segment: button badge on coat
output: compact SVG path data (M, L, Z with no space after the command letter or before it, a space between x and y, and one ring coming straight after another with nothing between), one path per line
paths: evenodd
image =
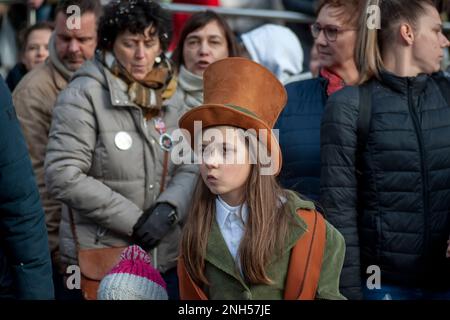
M117 148L121 150L127 150L131 148L132 144L132 139L130 135L126 132L121 131L121 132L116 133L114 141Z
M159 143L161 147L164 151L168 152L172 149L173 143L172 137L169 134L165 133L160 136Z

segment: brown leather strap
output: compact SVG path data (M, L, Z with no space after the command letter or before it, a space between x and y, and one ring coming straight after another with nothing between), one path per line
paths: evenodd
M165 187L165 182L168 169L169 152L168 151L164 151L164 155L163 166L162 176L160 186L160 194L164 191Z
M71 230L72 232L76 250L77 255L79 251L80 251L78 238L77 236L76 227L72 210L70 207L66 206L67 210L68 210L70 222Z
M164 155L163 166L162 176L160 186L160 194L164 191L165 187L165 182L168 169L169 153L168 151L164 151ZM147 110L146 113L144 109L145 116L144 114L145 121L148 121L158 115L162 118L164 117L164 112L160 110L155 114L155 110ZM161 131L160 134L162 134Z
M181 257L179 257L177 271L179 280L179 284L180 300L208 300L204 292L195 284L190 276L187 272L185 268L184 259Z
M302 210L298 210L297 213L307 224L307 231L297 242L292 251L289 266L284 296L285 300L314 300L319 282L322 264L326 241L326 227L325 220L321 214L316 211Z
M307 224L307 232L298 240L291 253L284 296L285 300L313 300L315 297L320 277L321 270L326 241L326 227L325 220L321 214L316 211L302 210L298 210L297 213ZM205 294L193 281L186 270L183 258L179 256L178 265L178 273L180 289L180 298L183 300L208 300Z

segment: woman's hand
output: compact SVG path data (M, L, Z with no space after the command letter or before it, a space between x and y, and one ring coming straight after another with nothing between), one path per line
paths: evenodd
M133 237L136 243L141 246L145 250L149 250L158 245L160 241L170 230L175 223L177 219L176 209L171 205L167 203L160 203L144 212L134 227Z

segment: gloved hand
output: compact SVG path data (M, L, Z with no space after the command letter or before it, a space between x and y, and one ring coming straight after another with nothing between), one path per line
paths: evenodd
M170 230L177 221L177 216L175 207L167 203L160 203L155 206L145 211L139 219L133 228L133 237L135 242L147 251L157 246L160 241Z

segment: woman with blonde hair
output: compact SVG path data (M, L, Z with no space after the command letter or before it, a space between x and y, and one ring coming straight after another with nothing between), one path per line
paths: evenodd
M345 88L330 98L327 104L321 127L321 200L330 222L340 230L346 239L347 255L341 285L352 289L354 294L363 291L365 299L450 299L450 261L446 256L450 227L450 139L450 78L439 71L444 49L449 46L449 42L442 32L442 23L438 12L430 0L386 0L382 1L366 1L366 8L360 22L360 33L357 48L357 63L360 74L360 86ZM345 269L358 269L351 276Z

